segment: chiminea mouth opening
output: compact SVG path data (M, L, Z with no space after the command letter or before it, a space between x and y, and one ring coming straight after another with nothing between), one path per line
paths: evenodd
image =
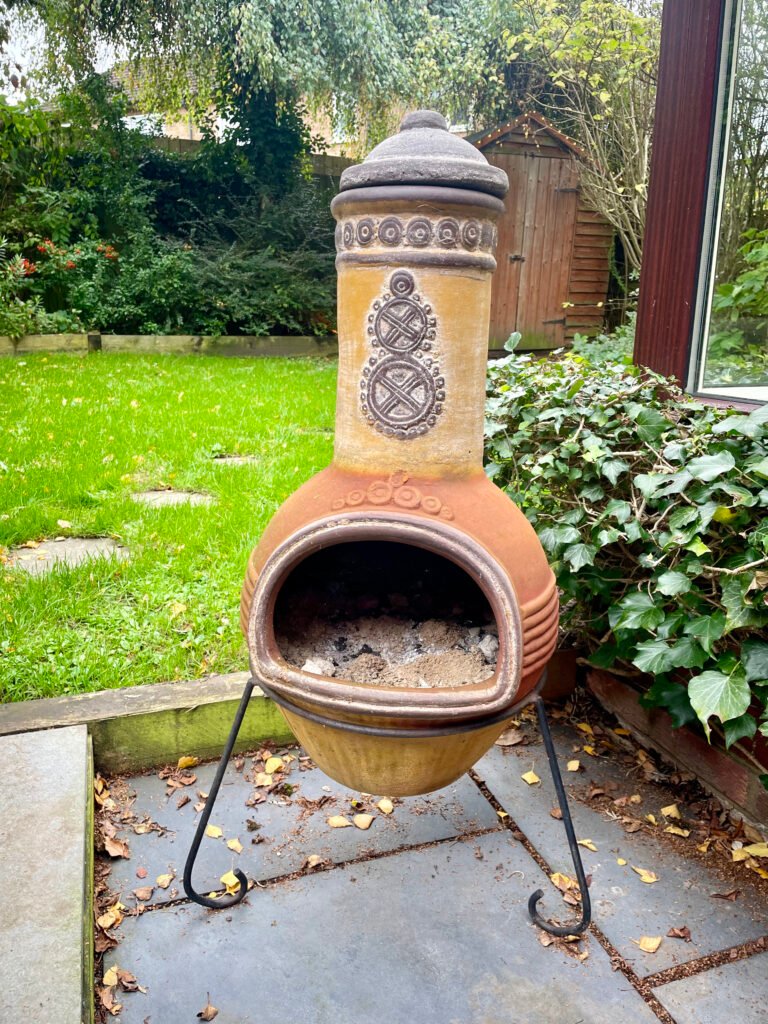
M466 570L439 553L394 540L344 541L308 555L289 572L276 597L273 620L275 643L284 661L295 669L323 677L334 677L377 686L432 688L484 683L495 674L499 644L497 622L486 594Z
M388 716L410 715L429 718L439 709L467 719L494 713L512 705L520 680L522 643L519 605L509 578L490 553L463 531L447 524L427 523L412 516L360 511L313 521L292 535L270 555L259 574L250 609L248 633L254 674L284 700L328 709L355 708L358 713Z

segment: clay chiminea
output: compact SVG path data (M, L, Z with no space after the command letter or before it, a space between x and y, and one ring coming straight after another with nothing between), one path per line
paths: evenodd
M319 766L334 779L363 792L408 795L428 792L453 782L481 757L536 688L557 640L558 602L555 581L535 532L519 509L485 476L482 465L484 408L490 301L497 219L503 211L508 178L469 143L449 133L443 116L422 110L404 117L399 133L377 146L362 164L346 169L331 208L336 219L339 361L334 462L293 494L276 513L251 557L243 590L241 619L255 679L278 702L293 732ZM344 679L342 665L332 678L290 664L281 649L280 624L310 607L328 618L358 599L380 608L395 589L402 618L417 617L407 595L422 607L428 586L438 589L432 609L453 592L462 615L472 606L476 618L495 619L499 643L495 671L487 680L448 686L386 686Z
M508 178L468 142L451 135L439 113L422 111L406 116L397 135L378 145L363 163L345 170L332 208L337 224L339 367L334 462L294 493L276 513L251 557L242 594L241 617L252 669L186 862L183 883L187 896L200 905L217 910L239 903L249 890L245 873L235 868L239 891L207 895L196 892L191 880L195 859L255 684L275 700L300 743L327 775L362 793L404 796L429 792L454 782L486 752L522 704L534 699L558 635L558 600L555 581L536 534L520 510L485 476L482 464L487 341L496 229ZM347 649L354 633L354 664L369 653L376 660L377 630L383 622L409 637L415 620L424 640L426 628L461 638L468 658L448 677L421 679L418 660L411 660L404 679L353 676ZM534 700L581 894L581 920L566 926L545 922L537 908L541 889L530 897L528 911L538 926L558 936L584 931L590 920L589 891L542 701ZM461 665L477 664L477 635L486 627L485 641L498 634L495 664L462 676ZM336 661L304 658L318 639L338 645ZM297 658L296 634L308 641Z

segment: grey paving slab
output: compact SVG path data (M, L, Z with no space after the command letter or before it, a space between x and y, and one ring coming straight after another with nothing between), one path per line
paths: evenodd
M50 571L57 564L73 567L92 559L108 557L123 560L129 557L128 550L109 538L63 538L43 541L34 548L19 547L11 549L9 567L20 569L34 575L40 575Z
M627 834L618 822L575 800L570 801L578 839L592 839L598 851L581 848L586 872L592 876L591 892L595 922L641 977L731 946L768 934L768 907L757 886L746 877L738 884L742 895L734 902L711 897L731 887L711 867L683 855L683 838L667 842L642 833ZM512 749L506 753L496 747L477 764L477 772L554 871L573 874L563 823L552 818L549 812L557 803L543 745ZM582 787L608 769L582 756L586 772L578 774L578 783L571 782L565 764L574 755L569 745L558 744L560 766L567 788ZM643 936L663 936L662 947L654 954L644 954L635 943ZM689 926L693 942L665 938L669 928ZM527 786L520 775L532 768L542 780L541 785ZM632 866L652 871L659 879L651 885L643 882ZM643 806L641 813L659 812L659 806Z
M768 953L763 953L745 960L729 963L700 974L655 988L654 993L678 1024L720 1024L724 1021L735 1021L739 1024L763 1024L766 1018L766 1004L768 1000Z
M219 1010L216 1024L253 1024L266 1021L284 1024L596 1024L649 1024L657 1019L621 974L612 971L606 954L592 937L584 940L590 956L581 963L556 946L541 947L538 930L526 918L525 904L532 887L548 884L523 848L504 833L492 833L467 841L448 842L292 880L250 894L247 902L229 911L209 912L188 904L164 908L123 921L120 946L105 957L105 968L116 964L135 973L148 992L122 995L121 1024L140 1024L147 1019L168 1024L192 1020L209 998Z
M301 868L312 853L336 863L359 857L366 849L392 850L500 825L495 812L468 777L434 794L397 801L393 814L385 816L375 808L376 798L362 801L376 817L369 830L328 827L328 816L346 814L350 819L356 812L350 801L361 796L331 780L317 768L299 771L295 760L285 780L295 787L288 804L285 798L273 794L266 802L250 808L245 802L258 790L230 763L210 821L224 830L222 839L204 838L195 868L195 883L198 888L219 886L219 877L236 865L252 879L263 879L288 874ZM130 843L131 859L114 861L109 885L125 895L172 870L180 878L198 818L194 809L198 789L207 792L217 766L210 764L193 769L198 781L187 789L192 800L182 808L177 807L179 791L167 798L165 782L155 774L131 778L128 785L137 795L131 809L141 820L145 815L168 831L164 836L154 831L137 836L130 825L118 834ZM180 884L156 889L151 902L164 902L179 894ZM302 806L301 799L315 800L327 798L327 805L315 809ZM237 856L224 843L236 837L245 849ZM146 881L137 880L136 869L147 868ZM248 831L247 818L262 826L255 832ZM252 766L249 758L244 767L249 774Z
M86 726L15 735L0 738L0 975L0 1022L35 1024L79 1024L83 1018L83 984L85 976L84 915L86 908L86 810L92 793Z
M154 507L165 507L183 505L189 505L194 506L211 504L214 500L212 496L203 493L168 490L149 490L132 494L131 498L134 502Z

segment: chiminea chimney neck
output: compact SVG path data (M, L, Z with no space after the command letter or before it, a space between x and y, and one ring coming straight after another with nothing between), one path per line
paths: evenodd
M445 118L432 110L407 114L398 133L380 143L360 165L346 169L332 207L337 224L339 366L335 460L340 469L361 473L374 468L386 475L399 470L437 477L459 477L482 472L482 435L490 303L491 274L495 268L496 220L503 211L507 180L504 170L489 165L482 153L465 140L450 133Z

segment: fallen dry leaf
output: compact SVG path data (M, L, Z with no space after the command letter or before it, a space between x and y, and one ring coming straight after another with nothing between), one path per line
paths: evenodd
M687 942L691 942L692 940L690 930L686 925L678 928L671 928L667 933L667 937L681 939Z
M654 873L646 869L637 867L633 865L632 870L636 872L640 877L641 881L645 883L650 884L657 882L660 878Z
M541 784L541 780L532 769L521 776L522 780L526 782L529 785Z
M228 840L226 844L229 849L238 854L242 853L243 847L238 838L234 838L229 840Z
M388 815L394 812L394 805L391 799L384 797L378 802L376 806L383 814Z
M644 819L654 826L658 826L658 822L653 814L647 814Z
M314 854L307 857L302 868L311 870L324 865L328 863L327 859L322 858L320 855Z
M352 824L349 819L342 815L338 815L327 818L327 824L332 828L338 828L351 827Z
M517 745L523 742L526 738L523 732L511 726L503 732L495 742L495 746L508 747Z
M114 1002L115 987L109 986L98 989L99 1000L102 1007L114 1017L122 1010L122 1004Z
M177 804L177 809L180 809L190 802L191 799L188 794L184 793L178 798Z
M152 886L146 886L133 890L133 894L140 902L145 902L151 899L154 889Z
M594 735L594 731L591 725L587 723L577 723L575 727L582 732L588 735Z
M239 892L240 886L239 880L231 870L220 877L220 881L225 885L227 893L232 894Z
M187 755L179 758L177 765L177 769L187 769L196 767L199 763L199 757Z
M369 829L374 819L373 815L365 813L359 813L353 816L353 823L358 829L365 830Z
M539 937L539 943L545 948L551 946L555 941L555 937L548 933L540 930Z
M588 745L584 745L582 749L589 755L594 757L598 756L597 751L593 746Z
M110 837L105 837L104 844L105 849L109 856L116 858L121 857L121 858L130 859L130 850L128 846L124 841Z
M558 807L553 807L549 813L551 817L557 820L562 820L562 810Z
M653 937L647 936L643 936L638 940L631 939L643 952L651 954L655 953L659 948L662 942L662 936L657 936Z
M634 833L642 829L643 825L641 821L634 819L626 818L621 820L625 831L630 834Z
M142 866L136 870L136 877L140 879L146 878L148 873L147 868Z
M102 980L104 985L108 987L115 987L118 983L118 966L114 965L105 972Z
M222 830L219 826L208 824L205 830L205 835L212 838L220 838L224 835Z
M264 772L256 772L254 779L254 784L258 787L270 787L273 783L273 779L272 775Z
M265 767L265 774L271 775L276 772L284 769L284 763L281 757L273 756L266 760Z
M185 613L187 609L187 605L184 603L176 601L171 601L168 607L171 619L173 619Z
M680 819L681 816L677 804L672 804L662 808L660 813L666 817L670 818Z
M593 852L598 852L597 847L591 839L583 839L581 840L577 840L577 845L581 846L588 849Z
M204 1021L212 1021L217 1016L219 1011L210 1002L210 994L207 992L207 1002L205 1007L196 1014L197 1018Z
M671 825L664 828L664 833L680 836L686 838L690 836L690 830Z
M744 848L746 853L750 856L759 857L768 857L768 842L761 842L759 843L754 843L749 845Z
M176 874L170 873L158 875L156 881L156 885L163 889L168 889Z
M64 519L57 519L57 524L60 528L65 529L71 529L72 525L71 522Z
M613 729L614 734L618 736L631 736L630 730L620 727Z
M568 761L566 769L570 772L578 772L581 767L580 761L578 759Z
M127 909L119 900L96 919L97 925L104 930L119 927L123 920L122 910Z
M739 862L743 861L748 860L750 856L744 848L739 848L731 851L732 859L733 862Z
M578 884L575 880L564 874L558 872L551 874L550 879L560 891L565 892L575 889L578 889Z
M639 794L633 794L629 796L629 802L633 804L638 804L642 803L642 796Z
M625 866L627 863L626 859L620 857L618 858L617 859L617 864L620 866Z
M735 889L725 893L714 893L710 894L711 898L716 898L731 901L736 901L741 894L741 890Z

